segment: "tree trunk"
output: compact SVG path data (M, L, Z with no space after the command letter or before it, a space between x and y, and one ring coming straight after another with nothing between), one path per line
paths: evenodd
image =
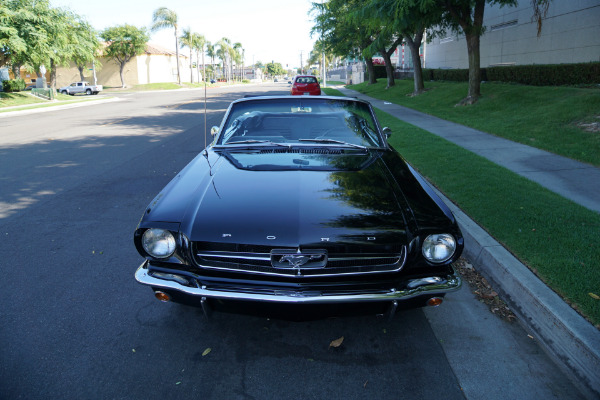
M176 48L176 56L177 74L178 84L181 85L180 69L179 64L179 54L178 47L179 49L178 40L178 35L177 28L175 28L175 32Z
M12 70L14 79L20 79L20 67L22 66L15 64L13 64L11 68Z
M193 58L192 47L190 47L190 79L190 83L193 83Z
M80 74L80 80L83 81L85 80L83 70L84 72L84 67L82 66L77 66L78 69Z
M480 90L481 79L480 58L480 38L479 34L470 34L466 36L468 50L469 72L469 84L467 97L461 101L461 104L474 104L481 95Z
M125 88L124 73L125 62L121 62L120 65L120 76L122 84L122 88Z
M414 90L413 95L421 94L424 90L424 86L422 69L420 56L419 51L421 44L424 31L422 30L414 35L414 39L409 35L405 35L405 39L410 49L413 63L414 77Z
M52 89L56 89L56 78L57 74L56 67L55 63L53 59L50 59L50 78L51 82L50 85Z
M384 59L387 80L387 84L386 89L395 86L395 81L393 73L394 73L390 55L388 53L385 48L383 48L380 50Z
M200 65L199 51L196 52L197 58L197 69L196 67L197 73L197 81L199 84L200 80L200 72L199 63Z
M465 8L457 8L448 1L445 4L445 8L450 14L454 21L459 24L462 29L466 39L467 44L469 68L469 83L468 94L466 98L460 101L458 105L467 105L474 104L481 95L480 90L481 77L480 62L480 39L483 29L483 22L486 0L476 0Z
M368 83L369 85L377 83L376 82L376 81L373 63L372 58L366 58L365 61L367 65L367 69L369 77L369 81Z

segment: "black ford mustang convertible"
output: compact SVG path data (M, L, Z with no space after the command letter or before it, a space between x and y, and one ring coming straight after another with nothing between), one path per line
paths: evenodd
M292 314L301 309L323 310L332 309L353 313L363 309L387 311L391 315L398 308L440 305L445 294L460 287L461 281L451 265L462 253L463 238L452 213L426 182L387 142L388 128L381 128L369 103L355 99L323 96L278 96L239 99L230 105L220 127L213 127L214 141L185 167L156 197L146 209L134 235L135 247L145 259L134 275L137 281L152 288L157 299L201 306L207 312L215 308L252 310L266 306Z

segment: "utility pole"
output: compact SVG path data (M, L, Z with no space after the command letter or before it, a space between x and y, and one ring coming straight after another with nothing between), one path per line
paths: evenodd
M304 73L303 68L303 61L302 57L303 53L301 50L300 57L300 67L301 69L300 74L303 74Z

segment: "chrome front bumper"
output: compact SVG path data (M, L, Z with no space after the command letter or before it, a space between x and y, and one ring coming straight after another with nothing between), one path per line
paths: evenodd
M135 278L141 284L150 286L156 290L173 290L191 296L200 298L209 298L303 304L347 303L356 302L383 301L402 301L429 294L438 295L458 290L462 283L460 276L455 273L444 276L433 276L408 281L407 288L400 290L394 289L375 291L353 291L346 293L308 290L308 291L289 289L258 290L251 287L240 287L235 290L201 285L196 281L182 275L171 275L172 279L168 279L163 277L171 274L150 273L148 269L148 261L144 261L136 271ZM184 280L189 282L190 286L184 285L176 280Z

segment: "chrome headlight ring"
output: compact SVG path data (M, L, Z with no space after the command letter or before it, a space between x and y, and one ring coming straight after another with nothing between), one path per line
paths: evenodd
M423 242L422 249L422 254L429 262L438 264L450 260L455 253L457 248L457 242L453 235L445 233L440 234L432 234L427 236Z
M170 257L176 251L176 242L175 238L171 232L167 230L155 228L152 228L145 231L142 237L141 241L144 251L153 257L162 259Z

